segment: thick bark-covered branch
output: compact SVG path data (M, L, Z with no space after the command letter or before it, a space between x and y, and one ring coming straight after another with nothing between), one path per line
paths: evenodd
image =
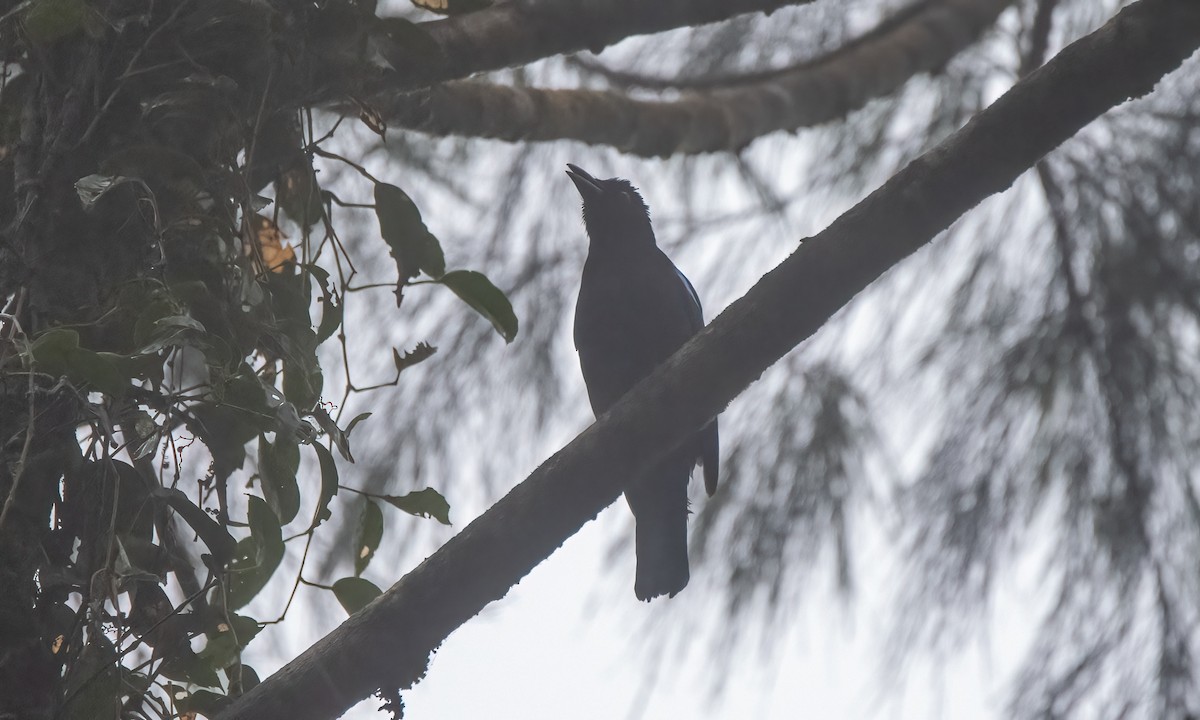
M904 11L898 20L889 20L863 38L818 59L785 71L750 77L743 84L688 93L674 101L641 101L615 91L551 90L466 81L441 84L423 93L398 95L377 107L391 124L440 135L461 135L518 141L570 139L612 146L624 151L649 156L739 150L755 139L772 132L809 127L842 117L875 98L894 92L913 76L938 70L987 30L1012 0L929 0Z
M419 25L433 44L427 47L421 42L414 53L410 37L401 37L380 49L398 71L381 90L406 90L440 81L463 78L477 73L524 65L547 57L587 50L595 52L628 37L711 23L754 12L770 13L782 7L809 3L813 0L621 0L577 0L567 3L556 0L509 0L480 11Z
M1098 31L1076 42L1025 79L945 142L919 158L784 261L608 413L388 591L234 704L222 720L286 717L292 720L333 717L380 686L408 688L423 676L430 655L450 633L497 599L619 495L623 483L708 421L773 363L814 332L861 290L989 195L1005 190L1037 160L1108 109L1146 92L1200 47L1200 4L1193 0L1139 0Z

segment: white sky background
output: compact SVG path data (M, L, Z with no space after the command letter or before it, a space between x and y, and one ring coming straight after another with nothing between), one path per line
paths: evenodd
M619 502L587 526L497 603L456 631L435 655L426 678L404 696L407 718L422 720L477 718L579 719L774 718L987 719L1001 716L1005 679L1027 646L1035 615L1028 610L1036 576L1030 573L998 597L987 647L976 646L961 655L922 661L911 670L906 681L886 688L880 661L890 616L888 570L895 557L880 542L871 542L868 555L876 560L862 567L859 597L851 610L825 588L817 588L807 603L797 609L790 627L771 629L787 635L768 656L752 641L738 648L728 666L735 668L721 693L715 694L708 632L698 629L693 653L683 659L675 649L656 659L657 636L644 632L661 615L702 601L703 585L694 584L674 599L644 605L633 598L631 564L615 572L602 565L613 533L629 529L614 516L628 510ZM327 612L315 613L305 604L286 624L268 629L251 647L250 660L265 676L337 625L345 617L335 605L326 602ZM383 718L373 697L346 714L351 718ZM380 578L379 567L366 575Z
M434 657L427 678L404 694L407 718L434 720L465 718L605 718L653 720L671 718L960 718L968 720L1000 717L1007 680L1029 643L1039 613L1029 611L1038 576L1032 571L1016 574L1020 582L1002 586L983 645L937 659L926 654L897 682L889 684L885 645L892 625L899 557L868 511L856 521L856 599L850 606L833 591L827 562L810 576L817 582L785 626L765 629L780 642L766 652L756 636L727 651L713 649L725 621L707 600L702 575L694 567L693 582L679 597L644 605L633 598L631 557L615 569L606 565L613 539L631 531L624 501L617 501L502 599L454 633ZM249 649L247 660L265 677L340 623L345 615L326 593L304 587L286 624L269 627ZM579 413L523 450L528 463L505 480L515 484L591 420L567 326L554 354L575 380ZM575 160L603 175L607 166L641 184L653 206L670 205L669 193L653 190L654 162L629 159L565 144L547 154L554 169ZM364 575L384 588L424 558L425 550L400 551L405 523L430 523L388 511L383 547ZM485 509L486 499L457 483L450 491L454 529L432 528L438 545ZM679 636L652 632L672 612L708 618L690 634L690 648L661 647ZM794 223L776 223L777 231L789 243L824 226L842 208L827 206ZM561 186L548 193L550 205L563 201L578 243L586 242L572 186L563 174ZM780 258L760 258L753 268L742 268L736 288L726 288L725 303L738 296ZM433 230L450 243L439 224L450 215L436 201L417 198ZM275 617L282 600L263 595L247 609L254 617ZM719 690L713 652L727 652L733 673ZM677 254L676 258L690 276L703 276L703 257ZM373 719L380 701L371 697L346 716ZM333 504L334 513L352 516L358 507L343 492ZM712 307L714 293L701 286L709 320L721 309ZM297 557L290 553L280 576L291 577ZM457 471L468 477L475 472L466 458ZM327 394L337 385L336 373L327 374ZM855 321L852 326L867 333L872 323ZM314 554L329 536L319 532ZM372 396L367 402L387 402L387 396ZM783 175L775 179L783 189L789 184ZM487 422L483 415L463 422ZM854 347L856 330L845 340ZM364 446L357 453L382 451ZM883 421L882 426L913 427Z
M888 685L885 646L892 623L901 556L868 511L855 523L856 599L850 606L830 588L829 564L820 564L811 576L815 584L786 626L764 630L779 640L769 652L753 637L726 651L728 660L713 664L714 640L726 622L705 598L705 585L694 570L692 584L678 597L646 605L633 598L632 558L615 569L606 564L614 537L631 531L623 500L588 525L501 600L453 634L434 657L427 678L404 694L407 718L421 720L472 718L599 718L623 720L682 718L961 718L965 720L1000 718L1008 679L1029 644L1039 617L1036 564L1032 560L997 582L998 592L982 640L963 653L937 658L926 654L896 682ZM726 249L682 247L670 253L698 288L709 320L781 259L798 239L821 229L854 199L811 198L791 209L786 219L768 224L776 238L736 238L738 267L711 261ZM620 173L644 189L664 245L677 239L668 230L677 200L665 187L675 176L661 164L561 142L536 160L553 168L543 207L563 215L578 245L580 270L585 242L576 192L561 170L572 161L601 177ZM285 624L268 627L248 649L247 659L264 678L340 623L345 615L326 593L304 587ZM433 543L418 542L401 551L402 523L423 522L389 511L382 549L363 576L385 588L495 498L471 497L458 481L450 494L454 530L432 530ZM455 251L455 236L471 232L470 222L436 189L406 186L404 168L390 168L376 156L365 161L373 173L410 191L432 229L445 243L451 267L486 268ZM555 362L570 364L580 411L519 450L515 471L499 485L511 486L583 428L590 419L567 324L555 349ZM786 197L803 159L803 135L761 141L753 149L778 193ZM708 619L689 634L690 648L660 647L664 634L650 631L670 612ZM277 616L281 598L262 596L246 610L258 619ZM503 160L465 168L470 177L502 177ZM854 333L870 332L873 323L854 320L850 332L837 335L849 351L860 344ZM513 157L511 146L478 142L477 156ZM346 717L375 718L375 698L360 704ZM386 345L395 325L415 317L408 313L376 330ZM358 510L342 493L332 506L343 517ZM297 549L291 549L278 577L294 577ZM340 396L340 378L326 371L326 396ZM395 312L390 292L379 294L379 315ZM714 675L722 665L734 669L718 693ZM412 288L405 296L408 309L429 288ZM341 198L369 197L369 189L360 184ZM366 399L366 403L387 402L386 394ZM355 454L382 450L363 444ZM322 359L334 360L330 342ZM386 350L375 359L391 365ZM322 552L320 531L313 553Z

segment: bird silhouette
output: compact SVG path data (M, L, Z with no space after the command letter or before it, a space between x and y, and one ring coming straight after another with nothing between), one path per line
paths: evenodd
M704 326L701 304L692 285L657 246L646 203L631 182L617 178L598 180L577 166L568 163L568 175L583 198L583 217L589 240L589 252L583 271L575 317L574 338L593 411L599 417ZM626 483L625 496L636 520L635 549L637 562L634 591L639 601L680 592L689 580L687 549L687 485L697 461L703 464L706 493L713 495L717 484L719 445L716 419L637 478Z

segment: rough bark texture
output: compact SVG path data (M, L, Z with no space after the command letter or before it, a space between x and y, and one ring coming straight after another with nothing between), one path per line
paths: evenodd
M1013 0L934 0L917 5L860 39L825 56L786 71L748 77L742 84L689 93L672 101L638 100L616 91L552 90L468 81L440 84L427 92L395 95L379 108L389 123L438 135L461 135L517 141L571 139L593 144L610 145L628 153L651 156L740 150L758 137L781 130L794 130L841 118L875 98L894 92L915 75L937 71L988 29Z
M379 598L238 701L221 717L225 720L271 717L324 718L335 716L377 688L408 688L423 676L431 652L452 632L505 592L621 493L620 480L648 465L709 420L781 356L810 335L861 290L989 195L1002 191L1043 156L1109 108L1144 94L1200 47L1200 4L1192 0L1139 0L1098 31L1077 42L1024 80L950 139L917 160L816 237L810 239L609 412L489 510Z

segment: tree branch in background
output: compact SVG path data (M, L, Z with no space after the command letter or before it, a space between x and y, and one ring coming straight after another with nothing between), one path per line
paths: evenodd
M460 135L517 141L570 139L614 147L643 157L740 150L755 139L773 132L809 127L843 117L874 99L893 92L915 75L937 71L986 31L1013 0L929 0L905 11L859 39L827 55L790 69L747 76L742 84L689 93L673 101L638 100L616 91L550 90L465 81L440 84L425 92L399 95L376 107L390 123L437 135Z
M770 13L785 6L807 4L813 0L661 0L651 3L640 0L580 0L566 4L552 0L535 0L523 2L499 2L486 9L419 25L425 42L412 43L413 37L406 33L379 48L398 73L376 90L387 92L410 90L437 82L463 78L473 74L524 65L544 58L586 50L597 51L628 37L711 23L754 12Z
M509 589L620 494L623 483L713 417L779 358L813 333L860 291L984 199L1007 188L1037 160L1108 109L1147 92L1200 47L1200 4L1190 0L1139 0L1096 32L1070 45L939 146L919 158L817 236L810 239L609 412L378 599L232 705L222 720L279 717L294 719L334 717L376 689L409 688L425 674L430 653L452 632Z

